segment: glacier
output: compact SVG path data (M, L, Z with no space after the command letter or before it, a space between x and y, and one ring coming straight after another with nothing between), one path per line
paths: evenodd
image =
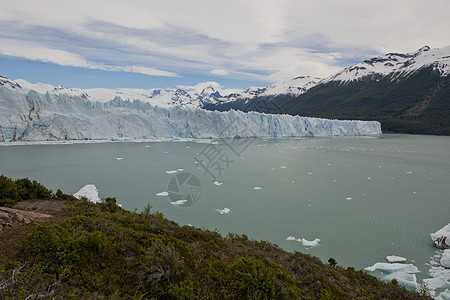
M165 140L219 138L275 137L337 136L381 135L381 124L375 121L351 121L333 120L286 115L275 115L253 112L246 113L232 110L227 112L208 111L200 108L178 107L180 106L161 107L139 100L124 100L118 97L106 102L92 101L81 96L50 92L40 93L34 90L27 90L17 86L5 84L0 87L0 142L68 141L73 140Z

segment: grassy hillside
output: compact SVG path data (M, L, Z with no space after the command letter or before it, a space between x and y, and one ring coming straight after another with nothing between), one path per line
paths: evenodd
M36 225L28 236L22 237L21 246L15 253L0 258L0 299L206 299L432 299L404 289L395 282L386 283L362 271L338 266L332 258L325 265L317 258L297 252L289 253L268 242L250 240L244 235L229 234L226 239L217 232L179 225L166 219L159 213L152 213L149 206L141 213L126 211L116 205L115 198L107 198L100 204L94 204L84 200L74 200L71 196L60 193L49 197L54 201L70 201L52 222ZM5 232L14 233L15 227L0 231L0 240Z

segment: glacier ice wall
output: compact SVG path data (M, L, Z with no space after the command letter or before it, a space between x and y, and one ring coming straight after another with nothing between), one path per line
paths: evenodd
M380 123L375 121L343 121L285 115L272 115L253 112L245 113L237 111L222 112L208 111L201 109L189 109L177 107L162 108L136 100L132 101L116 98L108 102L92 102L81 97L50 93L40 94L33 90L26 92L6 86L0 86L0 142L78 140L140 139L157 140L192 138L277 137L372 135L381 133Z

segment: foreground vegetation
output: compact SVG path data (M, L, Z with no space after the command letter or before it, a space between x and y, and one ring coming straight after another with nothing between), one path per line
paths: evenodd
M357 299L427 299L427 297L407 290L395 282L386 283L362 271L337 266L333 258L325 265L317 258L297 252L289 253L268 242L250 240L244 235L229 234L226 239L217 232L179 225L164 218L161 213L152 213L149 206L140 213L127 211L117 206L115 198L106 198L100 205L77 199L59 192L57 196L48 189L44 199L58 201L71 199L54 221L35 226L30 234L24 238L16 254L0 258L0 299L144 299L153 298L184 299ZM0 188L16 184L5 177L0 177Z

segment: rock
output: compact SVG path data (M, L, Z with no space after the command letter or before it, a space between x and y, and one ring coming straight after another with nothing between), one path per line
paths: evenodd
M27 225L31 224L35 222L39 219L51 217L51 215L33 212L19 210L11 208L4 207L0 207L0 231L4 229L5 226L12 227L18 225Z

